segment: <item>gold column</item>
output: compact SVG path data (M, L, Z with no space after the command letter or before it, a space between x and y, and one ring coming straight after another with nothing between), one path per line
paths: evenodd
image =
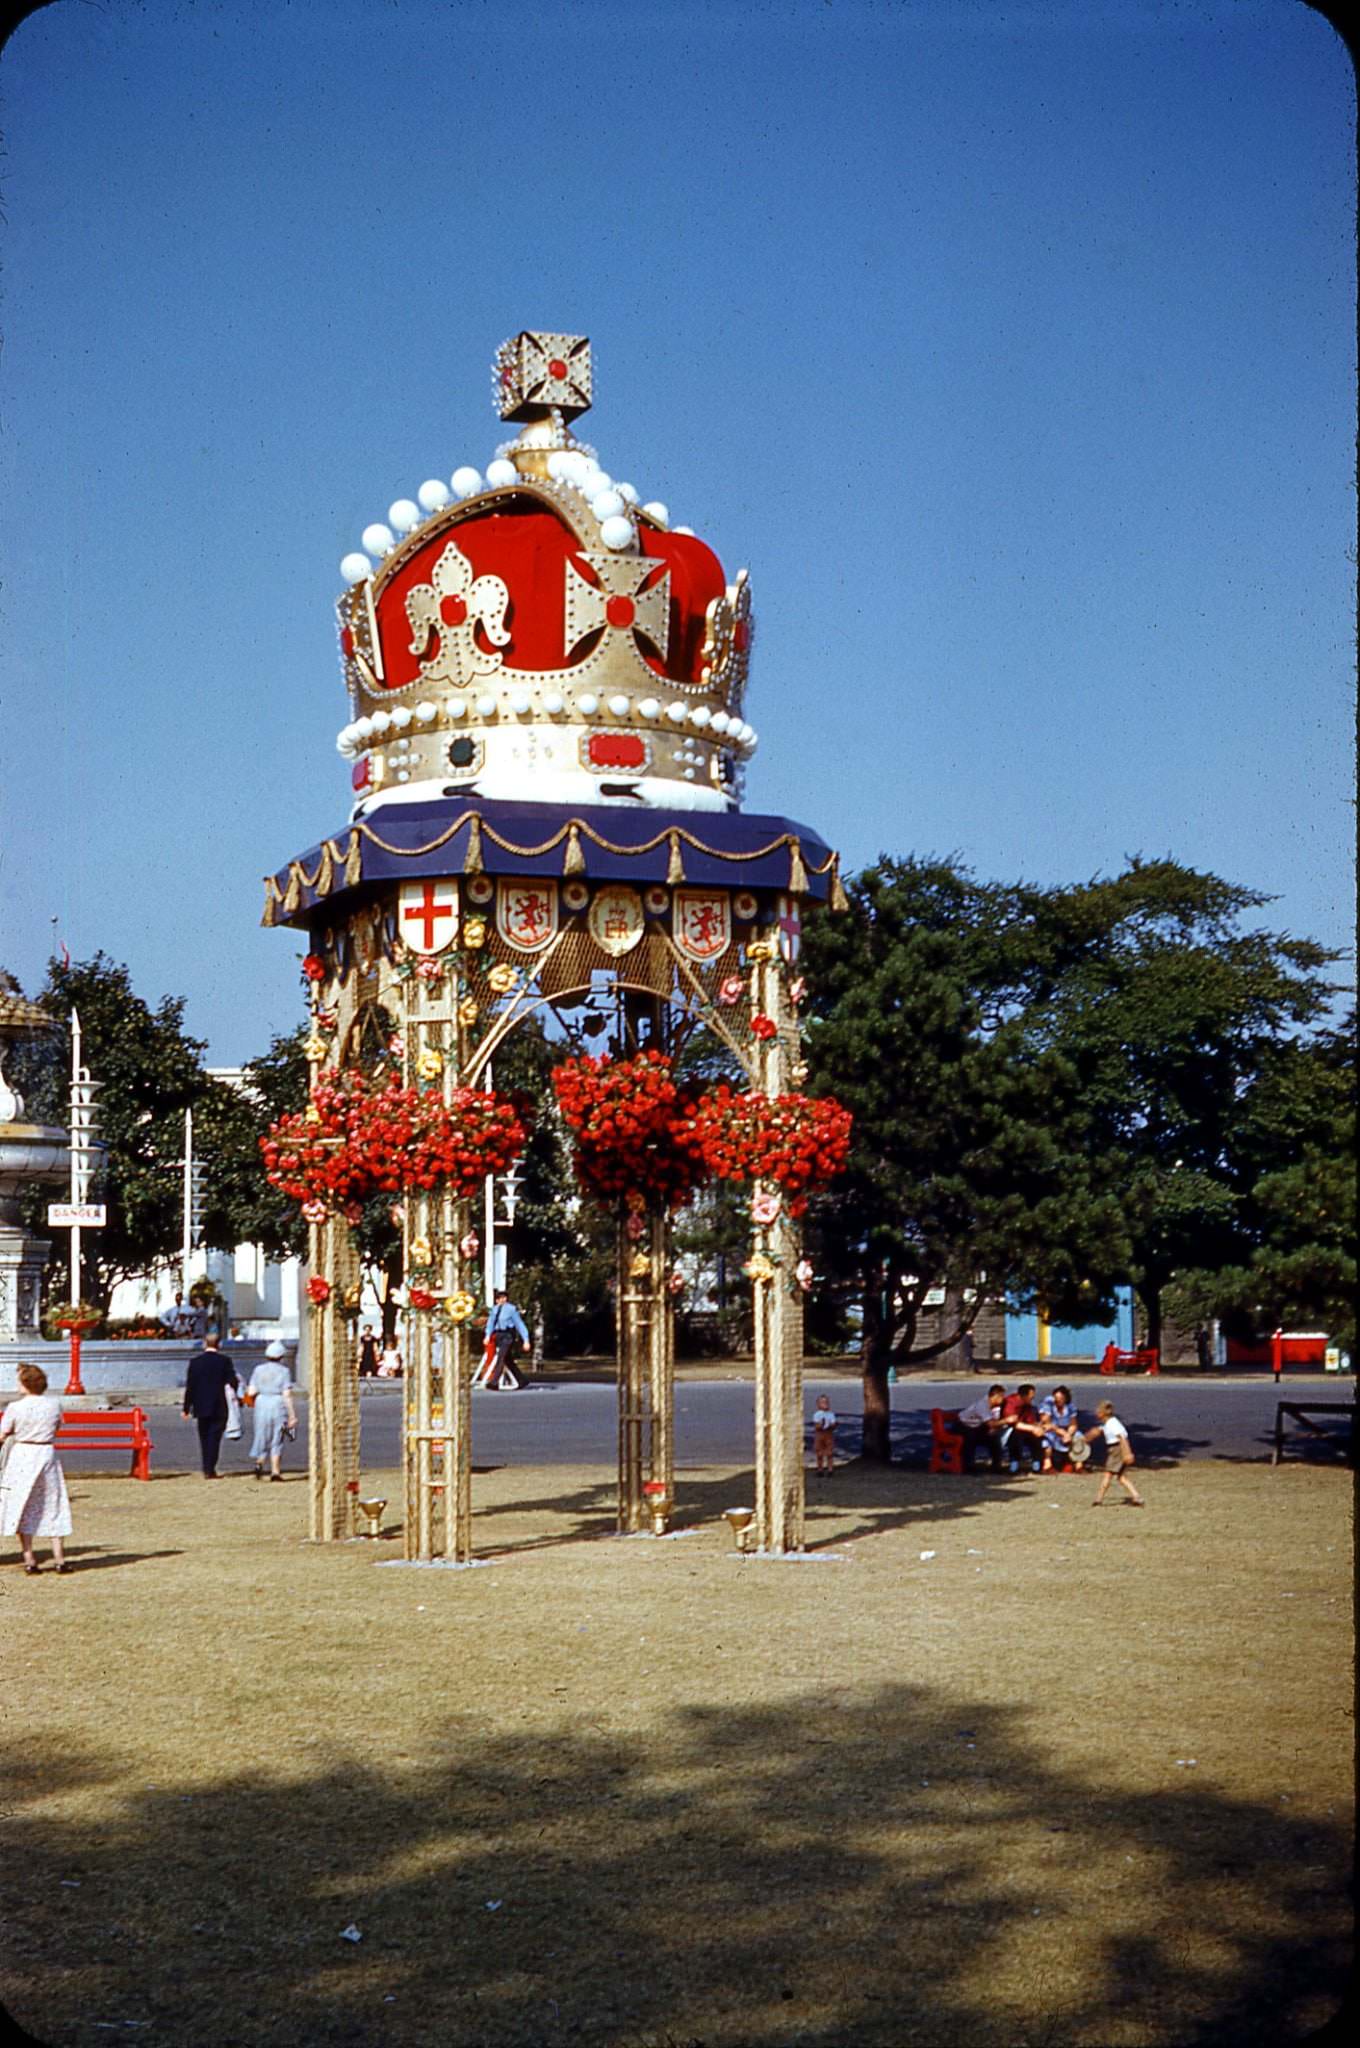
M358 1281L358 1262L350 1230L343 1219L333 1216L309 1229L309 1270L331 1282L328 1302L311 1310L311 1349L308 1415L310 1534L313 1541L340 1541L352 1534L353 1502L359 1477L359 1390L345 1296Z
M774 1223L753 1229L756 1427L756 1530L759 1550L778 1555L803 1549L805 1481L803 1457L803 1308L795 1271L801 1252L801 1234L782 1200ZM755 1043L755 1087L771 1097L786 1092L798 1057L797 1019L785 997L783 971L772 939L753 951L752 1008L775 1023L774 1036ZM778 1197L782 1192L772 1183L757 1183L756 1192Z

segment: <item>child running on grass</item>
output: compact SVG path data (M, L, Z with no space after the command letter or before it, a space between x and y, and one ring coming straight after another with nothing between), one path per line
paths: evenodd
M1127 1429L1117 1416L1111 1403L1107 1400L1099 1403L1096 1412L1099 1419L1096 1426L1084 1434L1088 1442L1103 1434L1106 1447L1106 1463L1096 1498L1090 1505L1098 1508L1103 1502L1112 1480L1117 1478L1128 1497L1128 1504L1141 1507L1145 1504L1133 1483L1126 1475L1126 1468L1135 1463Z
M824 1394L818 1397L812 1416L814 1449L816 1462L815 1468L818 1473L832 1473L834 1469L834 1457L836 1416L830 1405L829 1397Z

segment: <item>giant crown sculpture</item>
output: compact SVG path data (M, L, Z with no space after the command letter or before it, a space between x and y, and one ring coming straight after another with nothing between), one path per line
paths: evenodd
M500 347L493 372L497 411L521 429L481 471L466 465L396 501L343 561L338 636L352 715L337 737L354 782L348 823L266 879L265 921L306 931L311 1102L267 1156L276 1185L300 1189L310 1228L312 1533L322 1541L349 1535L359 1482L359 1415L353 1329L362 1294L351 1201L336 1193L350 1119L377 1105L382 1187L401 1188L408 1395L403 1443L405 1540L408 1557L470 1555L470 1318L479 1281L468 1193L491 1154L469 1131L497 1122L489 1087L494 1053L520 1021L551 1012L554 1037L577 1051L663 1064L693 1028L706 1028L747 1076L746 1117L795 1115L801 1081L797 960L802 906L839 897L836 856L806 827L741 810L743 772L757 741L742 706L753 633L746 572L730 583L711 548L605 469L571 425L592 402L592 364L586 337L525 331ZM618 1218L619 1526L634 1531L673 1494L673 1270L668 1209L654 1187ZM795 1549L802 1541L800 1240L793 1208L764 1180L752 1200L757 1402L757 1529L762 1548ZM433 1166L455 1123L464 1131L460 1170Z
M341 565L349 587L338 606L341 651L354 714L336 743L351 760L360 815L392 801L472 793L492 798L720 811L736 808L756 734L742 714L751 639L750 591L744 569L729 586L715 553L687 528L670 528L666 507L611 476L568 424L591 403L591 350L586 337L522 332L498 351L495 390L501 417L524 424L481 473L470 466L422 484L415 499L398 500Z

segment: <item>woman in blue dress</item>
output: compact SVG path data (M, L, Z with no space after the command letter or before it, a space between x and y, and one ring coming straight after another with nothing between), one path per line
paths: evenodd
M264 1361L253 1370L247 1389L247 1397L253 1396L253 1433L251 1452L257 1481L263 1479L266 1456L269 1460L271 1481L281 1481L281 1456L285 1432L295 1433L297 1425L291 1378L285 1345L275 1339L267 1348Z

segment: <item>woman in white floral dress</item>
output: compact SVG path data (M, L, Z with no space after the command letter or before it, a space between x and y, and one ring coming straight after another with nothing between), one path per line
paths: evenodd
M24 1394L8 1406L0 1418L0 1441L9 1444L0 1483L0 1535L19 1534L25 1573L39 1572L32 1541L37 1535L50 1538L57 1571L64 1574L72 1569L65 1557L63 1539L71 1533L70 1507L63 1473L54 1445L63 1414L60 1399L47 1393L47 1377L41 1368L23 1363L16 1373Z

